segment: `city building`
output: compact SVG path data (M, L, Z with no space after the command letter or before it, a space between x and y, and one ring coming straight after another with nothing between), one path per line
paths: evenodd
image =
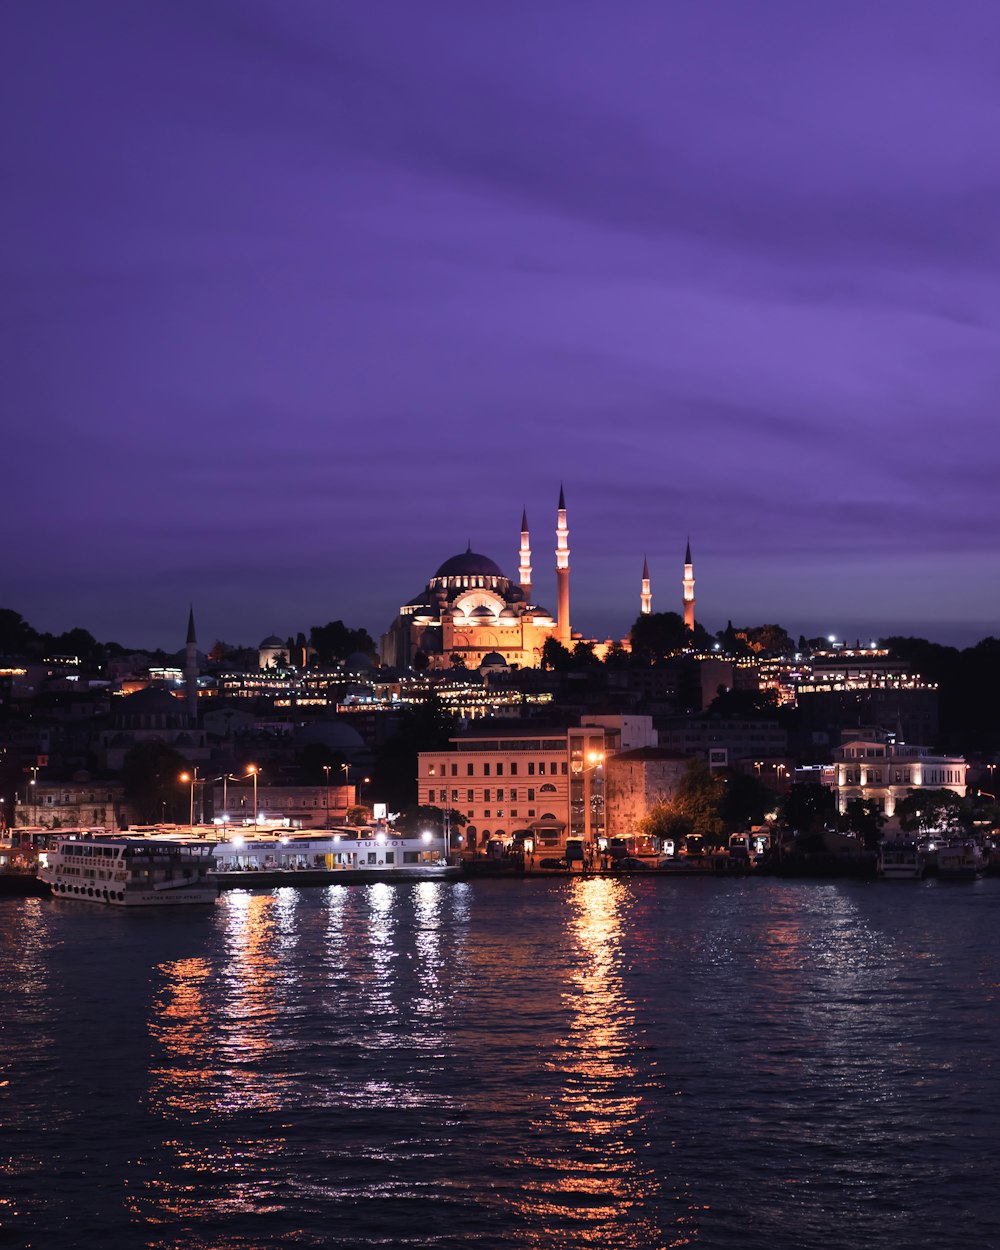
M115 833L130 823L124 799L124 788L121 782L104 780L48 781L36 776L23 788L24 799L18 794L15 823L20 826L54 829L99 827Z
M249 777L227 778L224 786L221 778L215 780L211 790L213 818L217 823L231 823L235 825L270 820L287 821L292 828L314 828L329 827L345 823L349 809L357 803L357 787L353 784L335 784L315 786L282 786L258 784L254 787L252 773Z
M894 816L897 802L913 791L947 789L962 797L966 796L968 765L963 757L932 755L926 747L891 741L886 735L873 735L847 741L833 750L834 762L818 770L821 783L835 792L838 813L843 814L851 800L860 799L875 803L888 819Z
M561 855L570 836L592 842L604 836L604 765L608 750L608 733L602 725L567 728L512 728L496 726L451 739L450 750L420 753L418 760L418 803L463 813L468 823L460 833L453 831L452 846L462 845L470 852L484 849L491 840L519 840L539 854Z
M608 837L634 838L640 823L655 806L672 801L692 757L658 746L644 746L609 756L607 763L605 794Z

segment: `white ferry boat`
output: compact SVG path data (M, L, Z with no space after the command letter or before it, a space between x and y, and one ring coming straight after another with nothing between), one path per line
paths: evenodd
M49 885L54 897L125 907L214 903L218 895L217 883L208 876L215 864L211 845L168 839L84 835L75 837L58 838L49 849L39 853L38 878Z
M926 860L917 847L912 844L885 842L880 848L877 868L878 876L887 880L920 880L926 875L927 867Z

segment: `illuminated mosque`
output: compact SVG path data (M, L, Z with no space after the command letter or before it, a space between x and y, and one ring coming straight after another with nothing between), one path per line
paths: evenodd
M567 517L564 492L560 487L556 529L556 616L533 600L530 539L526 511L522 517L517 584L509 579L492 559L469 549L444 561L421 592L400 608L400 613L381 640L381 663L394 668L410 668L417 653L424 655L431 669L447 669L458 663L469 669L484 667L538 667L546 639L553 637L568 649L583 636L572 632L570 624L570 573ZM685 556L683 591L684 621L694 628L694 579L689 542ZM639 610L645 615L652 611L648 564L644 561ZM595 648L599 655L610 645L598 643Z

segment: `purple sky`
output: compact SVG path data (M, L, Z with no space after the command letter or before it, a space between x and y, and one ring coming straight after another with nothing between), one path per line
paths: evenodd
M678 609L684 540L692 536L699 617L709 629L777 620L795 634L913 632L962 643L999 631L1000 397L1000 6L990 3L639 3L391 3L299 0L8 0L0 17L2 387L6 431L4 603L52 632L78 625L130 645L181 646L191 599L201 640L252 643L338 618L378 635L445 558L471 543L514 577L522 506L530 519L537 598L554 610L554 523L560 479L569 509L574 628L590 636L621 636L636 616L643 555L649 556L655 610Z

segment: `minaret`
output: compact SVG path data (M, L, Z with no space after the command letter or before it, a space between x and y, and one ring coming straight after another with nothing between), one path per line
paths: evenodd
M571 641L569 594L569 565L568 528L563 487L561 483L560 490L556 536L557 612L556 639L568 648Z
M684 623L689 629L693 630L695 626L695 598L694 589L695 583L689 539L686 547L683 582L683 607Z
M184 675L185 679L187 710L192 723L196 723L198 711L197 707L198 701L197 687L198 671L197 644L192 604L190 609L185 651Z
M651 592L647 558L644 557L644 563L642 576L641 593L641 614L646 615L651 613Z
M532 581L531 556L528 524L525 510L523 510L520 541L519 566L519 582L526 603L531 603Z

